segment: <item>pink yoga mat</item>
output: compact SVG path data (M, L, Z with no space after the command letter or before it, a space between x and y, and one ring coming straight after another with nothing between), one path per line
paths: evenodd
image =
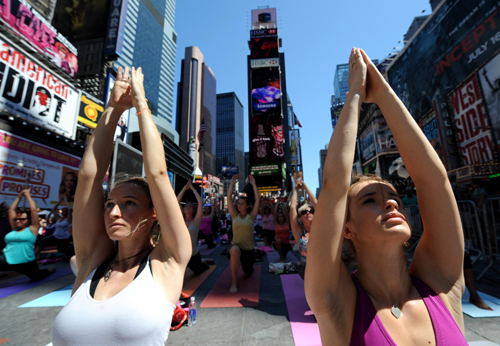
M201 256L206 256L211 254L214 250L220 246L220 244L218 244L213 248L211 248L209 249L206 244L204 244L199 247L199 252Z
M279 255L277 251L272 251L274 252L268 252L266 253L269 263L276 263L280 261ZM288 252L286 257L285 258L285 263L292 262L301 262L290 252Z
M246 277L240 267L238 274L238 292L233 294L228 292L231 286L231 278L230 267L227 267L224 272L201 304L200 308L224 308L231 307L238 308L243 307L258 306L259 298L260 281L261 273L261 265L254 265L254 271L250 277Z
M281 275L281 279L289 316L295 346L318 346L322 345L318 325L306 301L304 289L304 282L298 274L290 274L286 275Z

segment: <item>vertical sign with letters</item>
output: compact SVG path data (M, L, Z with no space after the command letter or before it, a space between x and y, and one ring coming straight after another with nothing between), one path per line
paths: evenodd
M125 27L128 0L110 0L110 6L108 22L108 26L106 32L103 54L106 56L112 56L117 57L121 55L123 43L123 38Z

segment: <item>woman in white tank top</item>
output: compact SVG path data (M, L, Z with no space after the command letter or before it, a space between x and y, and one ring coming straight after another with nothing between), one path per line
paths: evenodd
M52 332L53 346L68 345L164 345L167 339L173 312L181 292L185 268L191 256L191 246L190 237L168 177L163 145L147 104L143 85L144 79L141 68L132 70L129 78L129 69L120 67L108 104L89 142L82 160L74 205L73 234L78 271L71 299L55 320ZM146 178L130 177L116 182L106 201L102 189L102 182L110 162L114 132L121 114L133 106L137 111ZM154 246L151 237L153 233L158 235Z

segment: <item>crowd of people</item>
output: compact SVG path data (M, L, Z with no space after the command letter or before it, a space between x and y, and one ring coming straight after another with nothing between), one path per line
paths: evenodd
M56 318L52 332L53 345L95 344L122 345L163 345L167 339L172 316L180 296L186 267L198 276L209 268L200 256L200 240L212 249L227 232L231 283L228 294L239 292L238 273L240 267L246 276L252 276L256 259L256 238L262 237L263 246L275 248L282 263L295 246L300 256L299 275L304 281L306 297L318 322L323 344L358 345L387 344L388 337L398 344L425 340L431 344L437 339L444 344L465 345L461 300L464 287L464 241L457 205L445 170L439 158L416 123L365 53L357 48L352 50L349 62L349 93L331 140L325 164L322 193L318 201L304 181L298 180L288 198L261 196L253 176L249 174L246 193L235 193L235 184L239 176L234 174L227 195L227 210L221 210L219 201L214 198L204 201L191 181L176 195L168 177L163 146L149 109L144 89L144 76L141 68L120 68L107 105L85 151L76 184L76 176L69 174L60 188L60 201L52 210L48 225L41 226L36 205L28 190L23 190L7 211L11 231L5 237L5 248L0 259L0 270L14 270L37 280L51 274L51 269L40 269L34 260L43 249L53 245L71 261L77 275L71 299ZM402 200L390 183L376 176L362 176L350 181L361 102L376 103L381 108L396 140L407 169L415 183L417 197L411 188ZM103 192L102 183L111 159L114 132L123 110L135 108L139 126L146 178L124 175L117 176L109 194ZM404 251L412 232L404 206L418 204L424 231L408 269ZM355 255L357 271L352 271L343 263L345 251ZM22 197L28 201L29 211L17 209ZM46 234L37 241L40 231ZM49 225L55 229L49 234Z

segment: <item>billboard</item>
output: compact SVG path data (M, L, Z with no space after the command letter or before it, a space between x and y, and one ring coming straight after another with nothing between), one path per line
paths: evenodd
M106 21L109 7L107 0L88 0L84 1L64 0L58 0L56 6L52 23L60 32L72 42L94 39L103 37L106 29Z
M124 142L127 142L128 136L128 130L130 114L130 110L126 110L121 116L119 120L115 131L114 140L119 139ZM112 69L108 68L107 73L105 88L105 98L104 102L106 106L107 104L116 79L112 73Z
M72 77L74 77L78 69L77 49L60 33L24 0L6 0L1 2L0 9L0 20L9 26L19 35L23 37L33 46L47 57L51 61Z
M397 154L387 154L378 156L379 171L382 178L387 180L395 187L399 194L403 194L406 187L415 186L409 174L399 153Z
M299 129L294 129L293 131L289 131L290 137L290 146L291 164L294 165L301 165L301 155L300 136Z
M277 163L275 164L268 164L250 165L250 174L254 175L259 192L266 192L281 191L283 182L285 175L284 169L281 164Z
M108 23L106 31L105 39L103 51L103 55L113 57L111 58L116 58L121 55L122 50L126 19L127 8L128 4L128 0L112 0L110 3L109 12Z
M252 30L263 29L268 29L277 28L276 8L269 8L265 9L261 9L253 10L251 12L252 26Z
M500 54L497 54L494 58L485 65L478 73L478 74L484 97L484 102L486 105L494 141L498 151L500 152Z
M394 152L398 150L394 138L390 129L383 115L378 107L373 103L374 108L373 119L373 128L375 139L376 148L377 154L389 152Z
M487 163L492 161L497 157L495 152L486 112L476 75L473 75L454 91L450 95L450 103L454 116L454 121L463 165L471 165Z
M104 110L104 103L100 100L89 94L83 91L80 100L80 104L78 116L78 121L82 123L86 126L90 128L96 128L98 122Z
M277 29L264 29L262 30L252 30L250 33L250 41L249 45L251 53L251 59L260 59L279 58L279 49Z
M38 208L51 208L65 195L69 196L70 201L74 195L76 187L76 179L80 163L80 158L12 134L0 129L0 201L5 202L9 205L13 202L20 192L25 189L27 175L31 174L29 185L32 196L35 200ZM19 161L23 161L23 167L18 166Z
M254 117L251 122L250 137L250 154L249 161L251 164L274 163L282 162L284 159L284 143L282 117L277 116L272 117Z
M231 178L233 175L238 174L239 174L239 168L236 166L222 166L222 173L223 177L227 178Z
M123 173L129 174L135 176L140 176L144 177L145 175L143 171L143 156L141 152L131 146L124 143L120 140L116 140L114 148L113 157L111 179L111 186L113 186L115 181L116 174Z
M441 138L439 134L439 131L436 117L435 112L431 112L431 113L425 116L421 119L420 126L423 132L436 152L440 158L443 163L444 161L444 157L442 143Z
M365 163L374 157L375 157L376 153L375 142L373 130L373 124L370 122L366 128L359 136L359 141L361 154L362 162Z
M251 68L259 68L274 67L279 66L279 58L271 58L267 59L261 59L251 60Z
M65 83L26 56L21 52L0 39L0 110L19 116L27 121L68 138L74 139L76 130L76 116L80 100L80 92Z
M441 118L452 112L443 105L447 102L446 96L454 89L461 84L475 71L492 58L500 48L500 38L498 32L500 17L498 13L498 2L494 0L473 1L461 0L446 0L433 13L417 35L406 46L387 69L388 80L392 87L409 110L417 122L434 108L443 142L445 161L449 170L456 168L459 164L453 140L448 140L449 130L453 131L450 119Z
M265 68L255 69L251 71L251 82L252 88L251 92L252 104L252 113L254 116L259 115L281 115L281 98L280 73L279 67L273 67L271 68Z

